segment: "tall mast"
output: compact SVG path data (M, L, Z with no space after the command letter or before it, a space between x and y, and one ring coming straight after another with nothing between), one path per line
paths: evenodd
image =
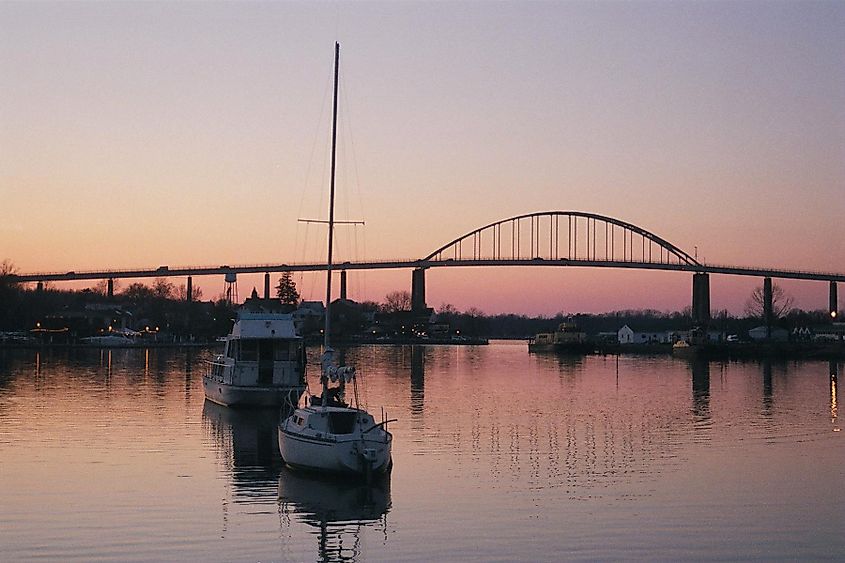
M328 350L330 341L330 327L331 323L330 308L331 301L332 267L333 239L334 217L335 180L336 160L337 115L338 111L338 88L339 60L340 46L336 41L335 47L334 76L332 133L331 164L330 194L329 213L328 240L327 275L326 292L326 306L324 336L324 348Z

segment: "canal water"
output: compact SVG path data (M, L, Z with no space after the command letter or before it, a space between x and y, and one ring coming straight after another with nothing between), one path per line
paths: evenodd
M601 357L567 358L529 354L525 343L494 342L487 346L368 346L347 350L346 361L359 367L359 395L372 410L394 419L394 469L388 482L369 487L305 477L284 469L276 442L277 413L226 409L203 401L201 375L211 352L161 349L0 351L0 556L1 560L408 561L710 560L845 559L845 436L838 413L837 373L845 373L843 365L824 362L758 363L697 363L665 357ZM310 367L310 384L315 388L317 368Z

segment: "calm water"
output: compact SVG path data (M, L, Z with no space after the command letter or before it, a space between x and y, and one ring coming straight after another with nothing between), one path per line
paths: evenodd
M342 560L346 561L648 559L845 559L845 433L838 417L835 372L844 366L825 362L693 364L670 358L621 357L565 359L528 354L525 343L495 343L484 347L365 347L348 351L347 361L360 367L361 396L370 407L384 406L393 423L395 468L388 484L371 488L306 478L283 469L276 441L276 413L235 411L204 402L201 378L208 352L160 350L70 351L0 351L0 559L276 561Z

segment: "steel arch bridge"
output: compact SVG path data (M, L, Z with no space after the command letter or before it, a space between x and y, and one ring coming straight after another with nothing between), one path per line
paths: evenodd
M529 265L547 261L559 264L604 266L675 267L687 270L696 270L702 267L696 258L664 239L640 227L618 219L593 213L574 211L548 211L520 215L495 222L474 230L444 245L419 261L425 266L470 265L474 263L488 265L500 264Z
M498 221L469 232L419 259L368 260L334 264L335 270L424 269L436 267L487 266L569 266L641 269L824 281L832 283L845 282L845 273L824 272L710 264L703 263L668 241L640 227L621 220L593 213L574 211L546 211L521 215ZM298 263L287 262L231 265L178 266L57 272L12 273L4 276L14 283L39 283L55 281L106 280L188 276L188 286L192 276L244 274L265 274L265 294L271 273L325 271L327 266L324 262Z

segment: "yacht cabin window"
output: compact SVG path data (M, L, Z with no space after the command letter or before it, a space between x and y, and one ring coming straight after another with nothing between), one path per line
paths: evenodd
M277 342L275 348L275 361L288 361L290 358L290 353L289 346L288 342Z
M240 359L243 361L258 361L258 340L250 340L240 340Z

